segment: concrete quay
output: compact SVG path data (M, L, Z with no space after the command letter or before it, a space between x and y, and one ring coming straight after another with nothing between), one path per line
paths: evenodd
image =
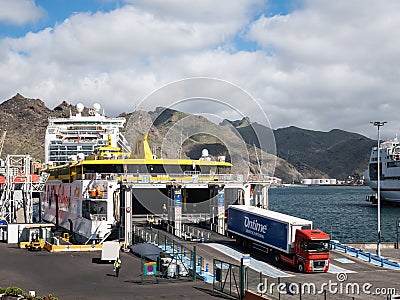
M101 254L97 252L69 252L51 253L46 251L32 252L19 248L15 245L0 243L0 287L15 285L26 291L35 290L38 295L45 295L51 293L60 299L202 299L215 299L228 297L213 291L211 284L200 281L164 282L157 284L144 284L140 282L141 266L141 259L129 253L121 252L122 266L119 279L115 277L112 264L97 262ZM400 295L400 271L383 268L355 258L338 251L331 251L331 267L329 273L302 274L288 266L273 262L272 258L260 252L241 248L236 246L233 241L218 235L212 236L211 243L199 243L181 240L167 233L163 233L186 247L196 246L198 255L203 257L204 261L209 263L209 271L213 274L212 259L217 258L228 263L239 264L239 260L235 257L235 253L250 253L252 257L263 270L260 278L260 270L249 268L246 286L253 292L257 292L260 282L265 283L266 287L266 296L270 299L339 299L343 300L352 299L396 299L395 295ZM400 249L382 248L382 254L386 256L386 251L390 250L391 256L400 257ZM268 271L275 269L284 274L276 278L276 272ZM278 284L282 284L287 288L278 291ZM301 288L305 290L300 297Z
M141 268L141 262L139 258L129 253L121 253L122 265L119 278L114 277L113 264L95 262L101 256L100 252L67 252L51 253L46 251L34 252L18 248L16 244L10 244L0 243L0 287L17 286L27 292L33 290L40 296L52 294L61 300L68 299L184 299L220 299L212 292L212 286L199 280L195 282L182 282L151 284L142 284L140 280Z

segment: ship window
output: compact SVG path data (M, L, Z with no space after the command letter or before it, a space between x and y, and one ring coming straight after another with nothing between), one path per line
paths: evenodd
M220 166L217 169L217 173L220 174L229 174L231 173L231 169L230 167Z
M137 164L133 164L131 165L127 165L128 167L128 173L147 173L147 170L145 165L141 164L142 165Z
M392 162L387 162L387 166L388 168L395 167L400 167L400 161L390 161Z
M84 168L84 173L122 173L122 165L118 164L105 164L103 165L85 165Z
M165 173L165 171L163 165L147 165L147 171L150 173L163 173L161 174Z
M378 165L377 163L373 163L369 165L369 170L370 180L377 180L378 174ZM380 167L380 173L381 173L380 175L382 176L382 167Z
M107 220L107 202L105 201L96 201L84 200L86 201L82 201L82 216L87 219Z

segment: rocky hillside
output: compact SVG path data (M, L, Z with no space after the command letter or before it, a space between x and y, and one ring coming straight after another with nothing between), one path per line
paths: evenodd
M314 168L326 173L330 178L345 178L350 175L355 174L361 174L366 170L369 159L371 147L375 145L375 141L358 134L336 129L326 132L315 131L307 130L295 127L289 127L280 129L274 131L278 147L278 155L292 164L301 171L302 166Z
M149 133L149 142L157 156L173 158L179 157L196 159L200 157L205 147L213 157L225 156L227 160L233 162L237 171L242 173L249 171L253 173L258 173L260 167L270 172L276 159L275 176L282 178L287 182L298 181L302 178L315 177L324 177L344 178L353 173L362 173L366 168L370 149L374 142L367 138L360 135L339 130L333 130L329 132L321 132L306 130L294 127L283 128L273 131L247 119L232 121L225 121L220 124L212 123L206 118L159 107L152 112L138 111L121 113L127 120L124 135L132 146L142 134ZM1 157L5 158L6 154L23 154L28 153L35 158L40 160L44 160L44 136L49 117L68 117L71 113L76 114L76 107L64 102L52 109L47 108L42 100L26 98L17 93L14 97L0 104L0 116L2 121L0 125L0 136L7 132ZM261 140L276 141L276 150L273 142L264 143L260 144L256 138L255 131ZM277 158L271 154L277 152ZM82 113L87 115L87 109ZM265 160L260 162L261 157Z
M24 154L28 153L34 158L40 160L44 160L44 140L45 132L48 122L48 117L68 117L71 111L76 114L76 108L64 101L52 110L46 107L43 101L39 99L32 99L26 98L19 94L0 104L0 134L2 137L6 130L6 134L1 157L5 158L7 154ZM87 113L86 109L83 113Z
M292 126L285 128L281 128L273 131L276 144L276 150L277 156L287 161L293 166L306 178L315 178L326 177L344 179L350 175L357 174L361 175L367 168L371 148L376 142L360 134L352 133L337 129L326 132L307 130ZM236 122L226 121L234 125L243 138L248 143L253 143L265 150L272 151L258 144L253 128L258 132L270 132L270 130L257 123L250 124L247 118ZM271 139L271 136L261 136L261 139Z

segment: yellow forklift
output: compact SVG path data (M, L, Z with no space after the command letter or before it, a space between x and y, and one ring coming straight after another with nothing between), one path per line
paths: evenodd
M36 251L40 251L45 245L46 241L50 241L52 233L51 232L51 228L54 227L54 224L46 224L30 224L23 227L20 237L20 241L19 244L20 248L25 248L29 250Z
M39 232L36 231L31 233L31 238L29 243L25 245L26 248L31 251L41 251L41 250L44 246L43 239L40 239L39 236Z

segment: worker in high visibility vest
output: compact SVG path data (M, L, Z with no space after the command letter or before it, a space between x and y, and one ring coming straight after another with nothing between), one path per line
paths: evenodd
M151 216L148 221L149 223L150 228L152 229L154 221L155 221L154 218L154 216Z
M115 261L114 265L115 275L117 277L119 277L119 272L121 267L121 263L122 263L120 259L121 258L117 258Z

